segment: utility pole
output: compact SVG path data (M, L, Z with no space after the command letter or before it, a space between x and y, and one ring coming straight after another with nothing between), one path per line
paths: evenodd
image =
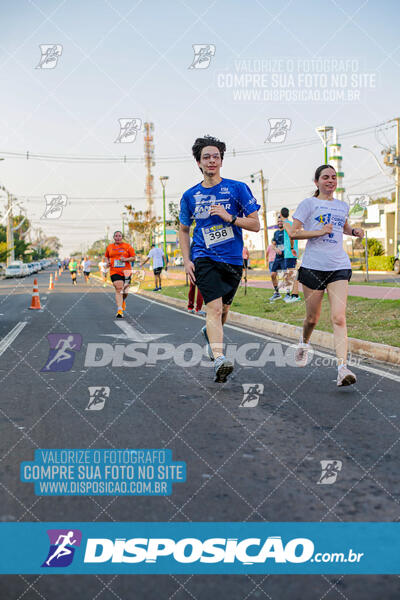
M11 194L7 191L7 221L6 230L7 252L6 265L8 266L15 260L14 245L13 226L12 203L12 198Z
M395 118L397 131L396 140L395 172L395 182L396 186L395 199L395 220L394 243L394 253L396 256L399 250L400 238L400 118Z
M163 190L163 245L164 255L166 263L166 267L167 265L167 260L166 239L166 191L165 193L166 181L170 178L167 176L160 176L160 180Z
M265 266L267 269L268 265L266 253L268 245L268 233L267 222L266 199L266 193L268 190L267 185L268 187L268 180L264 178L263 170L261 169L255 173L250 175L251 181L253 184L255 181L255 177L258 176L260 177L261 189L261 194L263 211L262 216L263 216L264 236L264 260Z
M144 154L146 170L146 179L145 192L147 203L147 210L149 213L149 218L153 217L153 207L154 203L153 192L153 182L152 167L155 166L153 137L152 133L154 130L154 124L150 122L144 122L144 128L145 132L144 137Z
M395 154L394 156L390 148L384 152L384 163L388 166L393 167L395 171L395 208L394 231L394 250L393 252L395 256L399 250L400 238L400 118L398 117L387 122L396 122L396 141Z

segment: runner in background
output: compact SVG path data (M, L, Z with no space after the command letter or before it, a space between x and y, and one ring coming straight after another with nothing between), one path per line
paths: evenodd
M289 220L289 211L285 206L280 212L283 221L284 231L284 245L285 271L282 288L284 285L287 290L286 296L282 299L287 303L292 303L300 301L298 290L299 286L297 276L296 266L298 254L298 240L291 240L286 230L286 227L292 226L292 221Z
M103 287L107 287L107 276L108 266L108 262L103 256L101 260L98 264L99 269L100 273L103 283Z
M205 316L206 312L201 310L203 303L203 298L201 293L198 287L189 279L189 283L188 304L188 310L190 313L197 314L201 316ZM196 293L196 289L197 291L196 309L194 306Z
M91 263L90 259L86 256L84 259L82 263L83 273L85 280L86 284L90 283L89 282L90 275L91 271Z
M117 311L116 318L123 318L123 312L126 308L126 300L131 279L132 271L131 263L135 261L135 251L131 246L123 241L122 232L118 230L113 234L114 243L108 245L105 253L105 257L110 268L110 275L115 291L115 295L117 306Z
M73 285L77 285L76 276L77 278L77 271L78 267L76 259L72 258L71 258L69 263L68 266L69 271L70 271L72 283Z
M276 243L274 239L270 242L272 243L268 245L266 252L266 257L268 265L269 271L271 274L272 272L272 266L276 256Z
M164 253L162 249L155 246L155 244L152 244L152 247L147 257L141 264L143 267L151 258L152 260L154 277L155 279L155 287L152 291L159 291L162 289L161 282L161 272L164 265Z
M285 231L283 227L283 221L281 215L279 214L277 219L277 223L278 229L274 232L273 241L275 244L275 249L276 255L273 263L271 267L271 278L274 289L274 294L270 297L270 302L274 302L278 300L283 299L279 291L278 276L278 272L280 271L284 272L286 267L285 268L284 247L284 235Z
M360 228L352 228L347 221L349 208L346 202L334 198L337 182L336 170L331 165L321 165L315 172L314 180L317 190L313 196L302 201L293 215L293 225L287 229L291 239L308 239L299 274L299 280L302 284L306 306L306 314L303 326L303 332L294 356L297 366L305 366L307 362L310 338L320 316L324 294L326 289L330 308L338 370L337 377L337 386L346 386L356 383L356 376L347 368L347 356L348 344L346 318L346 309L348 290L348 283L352 274L350 260L343 247L343 233L363 239L364 231Z

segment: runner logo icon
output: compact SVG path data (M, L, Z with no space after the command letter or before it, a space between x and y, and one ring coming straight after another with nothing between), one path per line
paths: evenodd
M321 460L320 463L322 472L319 480L316 484L331 484L335 483L338 475L342 468L342 461L336 460Z
M73 334L66 333L62 334L51 334L47 335L50 346L49 354L45 365L41 370L41 372L65 372L70 370L73 365L75 357L75 353L81 349L82 341L82 336L79 334Z
M92 386L88 388L90 396L88 404L85 410L102 410L104 407L106 399L108 399L110 394L110 387L100 387L102 386L96 387Z
M189 69L206 69L210 65L211 59L215 54L216 46L212 44L193 44L194 57Z
M263 394L264 388L264 384L257 383L253 384L252 382L247 384L242 384L244 394L243 399L239 407L257 407L259 400L259 396Z
M80 546L82 537L81 530L55 529L47 530L50 542L50 546L47 557L41 567L54 567L56 568L69 566L72 562L74 557L75 548Z

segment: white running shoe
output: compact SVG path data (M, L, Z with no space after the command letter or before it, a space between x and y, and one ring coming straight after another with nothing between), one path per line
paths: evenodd
M348 369L347 365L343 365L338 368L337 385L339 387L344 386L348 386L353 384L356 383L357 379L355 374Z
M290 303L291 301L291 297L289 293L285 295L283 299L284 302L286 303Z
M289 301L287 302L292 303L294 303L300 301L301 301L301 299L298 295L297 297L291 296Z
M311 349L310 344L300 341L297 346L295 352L294 357L295 363L297 367L303 367L307 366L308 354L310 350Z

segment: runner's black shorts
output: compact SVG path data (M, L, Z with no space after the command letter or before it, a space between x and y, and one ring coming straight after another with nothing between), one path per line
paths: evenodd
M71 272L70 270L71 276L73 274L77 274L77 271L76 270L72 270Z
M194 260L196 284L200 290L206 304L218 298L222 297L223 304L230 305L232 302L238 287L241 281L243 269L243 265L236 265L215 261L207 257L200 257Z
M272 267L272 272L275 272L282 271L286 270L286 266L284 257L283 253L280 255L277 254L273 262Z
M155 275L159 275L161 273L162 269L162 267L160 267L153 269L154 276Z
M300 267L298 273L298 280L307 287L314 290L326 290L327 285L335 281L342 280L350 281L352 274L352 269L345 269L330 271L323 271L305 268L306 267Z
M85 276L90 276L91 272L89 271L90 272L85 271L83 272Z
M119 280L123 281L126 283L130 283L131 281L131 275L130 275L127 277L126 277L122 274L116 273L111 275L111 281L113 282Z

